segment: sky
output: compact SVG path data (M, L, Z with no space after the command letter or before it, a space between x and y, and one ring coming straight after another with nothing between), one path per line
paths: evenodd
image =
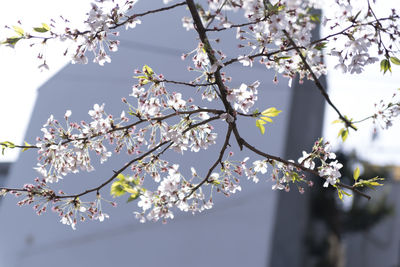
M60 57L60 50L47 49L44 51L34 47L30 47L25 43L21 42L17 44L15 49L1 45L0 50L0 126L0 141L10 141L16 144L22 144L26 129L37 95L37 89L48 79L69 62L68 58ZM40 26L42 22L47 22L61 14L72 21L84 21L86 10L88 10L90 1L86 0L56 0L58 1L44 0L31 1L29 0L14 0L12 1L1 1L0 6L0 41L10 36L11 31L4 28L3 25L17 25L18 19L28 28L28 26ZM38 52L44 52L48 59L48 64L52 66L49 71L45 71L41 72L38 68L39 62L37 58ZM15 161L18 155L18 150L8 150L4 155L0 155L0 161ZM58 49L65 44L58 44ZM77 10L77 6L82 7Z
M40 52L45 52L51 67L50 71L41 72L38 68L39 63L36 57L39 50L22 44L17 44L16 49L0 46L0 125L0 141L11 141L17 144L22 144L26 129L37 95L37 88L69 62L68 58L60 57L59 50L48 49ZM374 109L374 103L391 96L400 86L400 67L393 66L393 73L387 73L383 76L379 71L379 64L369 67L362 75L344 75L333 68L335 63L328 60L327 63L329 72L328 79L329 93L333 102L346 115L357 120L369 116ZM389 131L378 130L377 138L372 142L372 134L374 126L367 122L359 125L359 131L350 133L348 140L344 143L336 137L340 127L330 123L338 117L331 108L327 107L325 112L326 116L323 136L333 144L335 148L340 148L346 151L356 150L360 157L378 164L400 164L400 141L398 137L400 132L400 123L395 124ZM2 25L17 25L17 21L21 20L25 26L39 26L43 22L48 21L56 15L61 14L72 21L83 21L90 2L89 0L60 0L56 1L46 0L17 0L12 1L2 1L0 5L0 41L10 34ZM6 154L0 157L0 161L13 161L17 159L18 150L8 150ZM389 1L381 1L380 6L382 10L390 6Z

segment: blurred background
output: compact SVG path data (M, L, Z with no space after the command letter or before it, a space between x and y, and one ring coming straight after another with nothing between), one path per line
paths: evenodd
M268 153L297 160L303 150L310 151L313 143L320 135L331 142L344 165L342 175L350 182L355 167L361 167L361 178L386 177L385 186L376 191L367 191L374 197L370 202L356 196L341 202L332 188L321 190L322 185L315 179L315 186L302 195L295 190L289 193L272 191L268 173L263 181L256 185L246 181L241 182L243 191L230 198L216 197L213 210L196 215L176 213L176 218L165 225L158 223L140 224L131 213L137 209L135 202L125 204L125 199L118 199L119 208L103 207L111 218L102 223L88 222L78 225L78 230L74 231L58 222L59 218L51 212L37 217L30 207L18 208L13 196L0 200L0 267L19 266L89 266L93 265L102 266L134 264L142 266L297 266L400 266L400 204L399 193L400 167L399 142L400 122L384 132L368 121L358 125L359 130L351 133L344 144L337 136L340 126L331 124L337 117L330 107L325 107L322 97L312 83L288 87L285 79L281 77L279 85L271 84L274 74L255 64L251 70L234 65L225 71L233 77L232 88L244 82L261 81L258 108L273 106L284 111L267 130L267 136L261 136L253 120L244 121L239 126L246 131L242 134ZM187 32L181 25L181 17L189 14L183 7L172 11L142 18L142 24L130 31L121 30L119 52L110 54L112 62L102 67L92 63L85 65L69 65L69 60L61 56L65 44L49 43L45 49L18 43L16 49L0 46L0 141L11 141L17 144L34 143L35 137L41 135L40 128L51 114L61 119L67 109L73 110L72 120L90 119L86 112L96 103L105 103L107 113L119 115L124 108L120 100L131 93L133 70L147 64L171 80L192 80L193 76L185 71L190 62L180 60L181 54L193 50L197 44L195 32ZM392 67L393 73L381 74L378 65L370 66L362 75L345 75L334 69L335 62L327 61L329 73L326 82L332 100L343 113L356 120L369 116L374 110L374 104L382 99L389 100L400 84L400 68ZM38 1L1 1L0 6L0 25L15 25L19 19L27 26L36 26L61 14L72 21L83 21L91 1ZM25 183L31 183L37 175L33 169L36 163L36 153L31 151L19 154L17 150L8 150L0 158L0 185L19 187ZM103 165L97 164L95 172L78 174L64 179L61 185L66 192L74 193L105 180L117 168L129 159L127 155L118 155ZM179 163L183 172L195 163L200 169L208 170L221 144L194 155L167 155L171 160ZM162 0L152 1L139 1L136 8L139 12L162 6ZM51 70L42 72L38 68L37 52L45 52ZM259 158L246 152L240 154L232 141L232 149L241 161L248 154L253 161ZM166 90L183 90L185 95L199 99L198 95L177 86ZM222 33L222 39L226 44L235 37L230 33ZM5 28L0 28L0 40L10 35ZM225 125L221 122L216 124L217 132L223 132ZM391 5L383 1L381 13ZM235 50L233 46L227 50L233 55ZM106 189L102 195L110 198Z

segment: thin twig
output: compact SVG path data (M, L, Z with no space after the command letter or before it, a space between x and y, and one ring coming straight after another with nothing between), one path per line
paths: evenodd
M183 82L179 81L168 80L165 79L160 81L161 82L170 83L175 84L184 85L192 87L205 87L214 85L216 83L203 83L199 84L187 82Z
M138 161L141 160L167 143L171 143L169 145L170 147L173 143L175 143L170 140L161 143L155 147L143 154L139 157L133 159L127 163L121 168L119 170L115 171L113 176L112 176L99 186L86 190L85 191L78 194L71 195L55 196L55 199L70 198L76 198L92 192L97 192L105 186L111 182L121 173L126 170L129 166ZM182 132L183 134L190 130L199 126L215 120L219 119L219 116L215 116L208 119L195 124L190 125L189 127ZM161 152L163 153L166 149Z
M169 10L179 6L187 5L185 1L182 2L169 6L165 7L147 11L142 13L134 14L128 17L124 22L120 23L116 23L114 26L110 27L110 29L114 29L128 23L134 19L138 17L142 17L147 15L156 13Z
M229 144L229 140L232 132L232 127L230 123L227 131L225 141L220 151L218 159L215 162L210 168L208 171L207 175L205 177L201 182L191 189L191 191L188 195L184 197L184 201L185 200L188 198L198 189L205 183L211 181L208 181L209 178L212 173L212 171L216 168L218 164L222 162L222 159L227 148Z
M305 57L302 53L299 47L297 47L293 40L285 29L283 31L285 35L288 39L291 44L295 49L300 57L303 63L306 68L310 73L312 76L314 82L317 87L320 91L323 96L326 100L329 105L335 110L339 117L346 125L346 127L349 127L356 131L357 131L357 128L353 126L351 122L341 114L341 113L338 109L332 102L324 87L317 77L308 63L306 58Z
M300 164L294 162L290 162L286 160L279 157L268 154L259 150L245 141L244 139L240 139L243 140L243 146L247 147L247 148L255 153L268 159L280 162L288 166L290 166L290 165L317 176L318 177L325 178L321 176L320 176L318 172L314 170L307 168L304 166ZM369 201L372 197L362 192L353 186L348 185L338 182L340 183L335 183L339 186L353 191L353 192L358 194L368 199Z

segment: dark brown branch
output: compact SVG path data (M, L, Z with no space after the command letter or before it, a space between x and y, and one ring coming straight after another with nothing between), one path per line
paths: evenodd
M246 26L253 25L266 20L268 18L261 18L263 19L258 19L254 21L240 24L234 24L229 26L231 27L225 28L216 28L216 27L209 29L207 27L206 31L215 32L223 31L229 29L233 28L237 28Z
M16 148L27 149L34 148L38 148L40 147L29 145L12 145L2 142L0 142L0 146L3 146L7 148Z
M114 175L100 185L96 187L86 190L83 192L74 195L56 196L55 199L72 198L77 198L92 192L97 192L102 188L114 180L118 175L124 171L131 165L137 161L138 161L144 158L161 147L171 141L166 141L161 143L152 149L143 154L139 157L133 159L124 165L123 167L116 171L114 171Z
M169 143L169 145L159 153L155 157L159 156L167 150L173 143L169 140L161 143L155 147L140 156L133 159L124 165L123 167L116 171L114 173L111 177L104 182L98 186L84 191L80 193L71 195L55 195L55 194L51 196L51 200L56 200L60 199L73 198L75 199L84 195L94 192L98 192L104 187L115 179L118 175L124 171L131 165L136 162L141 160L166 144ZM221 117L219 116L215 116L206 120L198 122L199 123L189 125L189 127L182 132L183 134L190 130L202 125L218 119ZM0 187L0 190L4 190L7 192L15 191L16 192L28 192L28 189L22 189L6 188Z
M163 146L164 145L168 143L170 143L168 147L161 152L162 153L170 146L174 143L169 140L161 143L152 149L143 154L139 157L133 159L124 165L123 167L116 171L114 171L114 175L112 176L99 186L86 190L85 191L78 194L72 195L55 196L55 199L72 198L76 198L87 194L93 192L97 192L105 186L111 182L121 173L126 170L129 166L138 161L141 160ZM190 125L188 128L183 131L183 134L190 130L199 126L215 120L219 119L219 116L215 116L208 119L195 124Z
M215 57L214 52L211 46L207 36L206 31L203 25L195 4L193 0L187 0L186 2L193 19L195 28L198 34L201 41L204 45L204 48L210 61L211 65L212 65L218 61ZM233 113L233 109L229 103L226 98L226 89L222 81L222 77L221 76L219 68L214 74L215 79L215 83L216 83L218 87L221 100L222 101L227 112L232 115Z
M173 84L184 85L192 87L202 87L211 86L215 84L216 83L205 83L199 84L187 82L176 81L168 80L164 80L166 79L162 80L159 82L171 83Z
M259 150L245 141L245 140L239 137L242 141L244 146L255 153L268 159L271 164L273 160L274 160L282 163L288 166L293 166L300 169L304 171L312 174L318 177L325 179L324 177L320 176L318 172L314 170L307 168L304 166L300 164L294 162L290 162L286 160L276 156L271 155ZM342 187L353 191L353 192L358 194L370 200L371 198L372 197L362 192L353 186L348 185L338 182L340 183L335 183L340 187Z
M308 63L306 58L305 57L302 53L299 47L297 47L293 40L290 36L286 30L282 30L291 44L295 49L300 57L306 69L308 70L312 77L315 84L327 102L336 112L341 120L345 123L346 127L349 127L356 131L357 131L357 128L353 126L351 122L341 114L341 113L338 109L332 102L324 87L317 77Z
M153 14L165 11L181 6L185 5L187 3L184 1L179 3L161 8L146 11L146 12L134 14L128 17L127 18L127 19L120 23L113 23L114 25L108 28L111 29L115 29L128 23L132 21L136 18L138 17L142 17L151 14ZM57 36L58 35L54 36L47 37L31 35L31 34L25 36L26 39L42 39L45 44L48 40L56 38ZM91 32L90 30L81 31L77 30L75 32L71 33L75 37L87 34ZM94 33L96 37L101 31Z
M154 117L147 120L148 119L143 119L141 118L137 121L128 125L120 127L116 127L102 134L94 134L90 136L77 138L73 139L69 139L63 142L62 141L62 145L67 144L73 141L86 141L90 139L109 134L113 132L127 130L135 126L144 122L153 121L162 121L164 120L175 116L188 114L189 115L202 112L207 112L215 114L221 114L226 112L222 110L212 109L198 108L200 109L189 111L177 111L174 113L159 117ZM2 145L10 148L20 148L24 149L35 148L37 149L41 147L36 146L32 146L14 145L11 147L8 144L4 143L0 143L0 145Z
M282 52L287 52L295 49L295 47L288 47L288 48L276 50L268 53L267 52L263 52L247 56L249 57L247 58L253 59L259 57L266 57L270 59L271 56L278 54ZM237 58L233 58L222 63L224 64L222 65L226 66L239 61L239 59ZM220 70L223 67L219 67Z
M351 25L340 31L326 36L320 39L311 42L307 45L303 47L304 46L291 46L287 48L283 49L276 50L268 53L267 52L263 52L247 56L251 59L253 59L259 57L266 57L270 59L271 56L278 54L282 52L287 52L292 50L296 50L296 48L306 49L304 48L309 47L322 42L339 35L345 35L345 32L357 26L364 26L369 25L373 26L373 23L376 23L380 21L388 20L392 20L394 18L390 17L386 17L388 18L383 18L368 22L360 24L355 24ZM233 58L223 62L223 65L226 66L239 61L238 58ZM222 67L217 68L221 70ZM224 29L218 29L219 31ZM211 31L210 29L207 31ZM230 28L225 28L228 29Z
M5 192L14 192L12 191L17 192L25 192L29 191L27 189L19 188L10 188L0 187L0 190L5 190Z
M128 19L121 23L117 23L113 26L109 28L111 29L114 29L132 21L133 20L138 17L142 17L147 15L156 13L169 10L179 6L187 5L185 1L182 2L169 6L165 7L147 11L142 13L134 14L128 17Z
M232 126L230 123L227 131L225 141L220 151L218 159L215 162L210 168L208 171L207 175L205 177L201 182L191 189L191 191L188 195L184 197L184 201L185 200L188 198L205 183L208 182L208 183L213 182L208 180L213 171L217 166L220 162L222 165L222 159L227 148L229 144L230 137L232 132Z
M206 28L206 32L208 28L211 24L212 24L215 19L215 17L216 17L218 13L220 13L222 9L225 5L227 2L227 0L225 0L219 8L215 11L215 15L213 15L208 23L205 28Z

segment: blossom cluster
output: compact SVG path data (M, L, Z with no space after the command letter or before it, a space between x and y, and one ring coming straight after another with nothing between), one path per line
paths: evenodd
M228 157L221 163L222 169L218 172L213 172L205 179L199 175L194 167L191 167L191 178L187 179L180 173L178 164L168 165L165 160L164 163L160 168L160 172L168 174L162 179L155 180L158 184L157 189L153 191L143 188L141 183L138 188L142 192L139 197L138 206L142 211L134 213L141 222L162 220L163 222L174 217L173 209L175 208L181 211L194 213L203 211L213 207L213 192L222 193L226 196L228 196L242 190L239 184L241 176L245 176L257 183L259 179L256 174L264 175L267 171L267 160L256 160L251 167L247 167L246 164L248 157L241 161L235 161L230 159L233 154L231 151ZM146 170L147 174L152 175L154 168L150 169L146 167L139 170ZM149 164L154 167L154 161ZM149 166L148 162L143 164ZM136 174L143 177L143 174Z
M91 220L97 220L101 222L110 217L102 211L101 200L108 202L111 206L116 207L117 203L103 199L98 192L95 201L89 202L82 202L77 196L64 198L65 193L60 190L57 195L56 192L50 188L45 179L35 178L35 184L25 184L22 189L7 190L3 189L2 191L2 195L9 194L19 197L25 197L17 203L18 206L33 205L33 209L35 210L37 215L41 215L51 208L51 210L59 215L61 223L71 226L75 230L78 221L84 222L87 218Z
M332 161L337 158L335 153L331 152L331 146L328 142L324 142L322 138L316 141L312 149L312 152L310 153L303 151L303 156L297 160L300 164L308 169L315 170L315 164L314 160L318 160L321 162L321 166L317 167L319 176L325 179L324 187L328 187L329 184L334 186L339 180L341 174L339 170L344 166L337 161Z
M68 122L72 112L68 110L65 114L66 128L51 115L42 128L43 136L37 138L36 146L39 148L39 155L36 169L47 182L56 182L69 173L75 173L81 171L91 171L94 169L91 163L90 158L89 151L93 151L100 156L101 163L105 162L112 154L103 143L106 139L111 140L119 137L121 133L113 132L114 124L113 116L104 113L104 105L95 104L93 108L89 113L93 120L88 123L83 121L79 124L75 122Z
M368 2L355 4L349 1L342 0L334 1L316 1L284 0L266 1L258 0L234 1L213 0L209 2L207 11L201 12L203 21L212 30L220 30L232 28L236 28L236 37L240 42L239 47L248 49L236 60L246 66L252 67L255 58L260 58L259 62L267 67L289 78L289 85L297 74L302 82L302 78L314 79L311 70L317 79L320 75L326 74L326 67L322 60L322 51L325 50L327 55L335 57L338 61L336 67L344 72L361 73L365 66L379 61L378 55L384 55L388 57L398 55L398 38L400 34L398 21L399 17L394 8L386 17L378 18L374 12L373 6ZM311 40L312 32L315 28L317 22L322 22L322 26L327 29L328 36L315 41ZM243 12L247 22L240 24L230 20L228 11L239 11ZM323 6L329 7L329 11L323 16L309 11ZM182 21L187 30L192 29L192 20L187 18ZM306 67L305 60L310 67ZM277 83L277 76L273 79Z
M389 103L384 103L386 102L382 100L375 104L375 113L373 116L372 115L374 124L378 124L382 129L387 129L392 126L393 122L393 121L396 117L400 115L400 99L398 99L398 93L394 93L396 94L393 94L392 99Z

